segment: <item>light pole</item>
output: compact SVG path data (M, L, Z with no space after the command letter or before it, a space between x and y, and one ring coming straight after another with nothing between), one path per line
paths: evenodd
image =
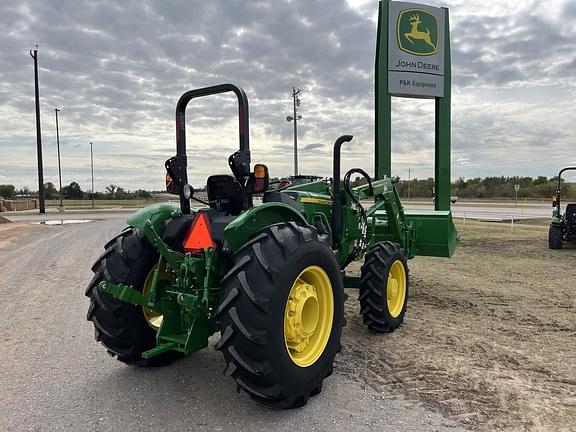
M59 140L59 131L58 116L58 112L60 112L60 109L56 108L55 109L56 127L57 147L58 161L59 183L59 199L60 203L59 207L59 211L63 211L62 190L61 167L60 149Z
M298 96L302 90L293 87L292 91L293 103L293 116L287 116L286 118L287 122L294 121L294 133L293 131L294 137L294 175L297 176L298 174L298 167L297 144L297 121L302 119L302 115L297 115L297 109L300 105L300 100Z
M91 185L92 193L92 206L93 210L95 208L94 199L94 177L93 158L93 144L94 143L90 142L90 148L91 168L91 181L92 187Z
M515 184L514 186L515 192L515 207L517 207L518 201L518 193L520 186L519 184Z
M410 191L411 185L411 170L409 167L408 172L408 201L410 201L411 197L411 189Z

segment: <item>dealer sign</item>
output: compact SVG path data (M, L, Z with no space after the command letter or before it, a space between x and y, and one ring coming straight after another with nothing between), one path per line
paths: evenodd
M388 79L389 93L396 96L431 98L444 96L444 54L445 32L445 9L418 4L392 1L389 5L388 69Z

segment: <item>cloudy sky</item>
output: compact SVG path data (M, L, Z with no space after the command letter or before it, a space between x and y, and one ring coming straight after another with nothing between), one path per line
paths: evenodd
M59 107L63 185L76 180L84 190L90 190L90 141L94 142L96 191L113 182L127 189L162 189L164 160L175 153L174 110L177 99L185 90L230 81L243 86L250 100L252 160L269 165L272 176L290 175L292 168L292 124L285 121L291 110L291 87L302 88L301 121L299 125L300 172L330 175L332 142L341 134L356 135L343 154L345 168L358 166L373 172L374 136L374 64L378 0L264 0L260 1L140 0L95 0L88 2L72 0L1 0L0 15L0 182L37 189L33 70L29 49L39 44L40 88L45 180L58 184L54 108ZM452 178L494 175L554 175L563 165L576 164L576 0L547 0L512 2L489 0L428 0L426 4L450 7L453 72ZM226 157L237 147L235 99L230 95L194 101L188 109L189 176L193 185L202 186L210 173L227 173ZM406 178L410 167L413 178L433 176L433 104L430 100L393 99L393 174Z

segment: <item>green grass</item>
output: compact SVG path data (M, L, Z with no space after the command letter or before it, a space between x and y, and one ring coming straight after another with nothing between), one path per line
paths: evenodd
M105 200L95 200L94 204L96 208L117 207L142 207L159 202L166 202L166 199L158 198L152 198L147 200L143 199ZM91 200L68 200L66 199L62 201L65 208L89 208L93 205ZM58 207L60 203L58 199L52 199L50 200L46 200L46 207Z

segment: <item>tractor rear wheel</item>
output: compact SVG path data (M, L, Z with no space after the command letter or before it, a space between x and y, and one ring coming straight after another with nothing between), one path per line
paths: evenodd
M92 267L94 275L86 290L86 295L91 299L87 319L93 323L95 330L95 338L105 346L110 354L126 364L145 366L153 366L164 365L183 355L177 352L171 351L149 359L142 359L141 353L156 346L156 333L162 317L146 308L123 302L99 290L97 285L102 281L125 284L141 292L146 290L151 278L151 274L157 264L159 255L155 248L145 239L141 231L131 228L124 231L105 245L105 250Z
M409 277L406 258L398 244L387 241L375 244L367 253L361 269L361 278L359 296L364 323L370 329L376 332L391 332L402 324L406 310L408 297Z
M552 224L549 229L549 235L548 239L549 249L561 249L563 245L563 231L561 226Z
M215 347L223 353L227 366L224 374L234 378L239 389L246 391L252 399L263 405L280 409L296 408L305 405L309 397L321 392L323 379L331 374L335 355L341 348L340 341L343 322L344 295L342 279L337 262L331 250L319 240L315 228L288 223L269 227L261 231L235 254L233 266L223 279L224 297L217 315L221 323L221 338Z

